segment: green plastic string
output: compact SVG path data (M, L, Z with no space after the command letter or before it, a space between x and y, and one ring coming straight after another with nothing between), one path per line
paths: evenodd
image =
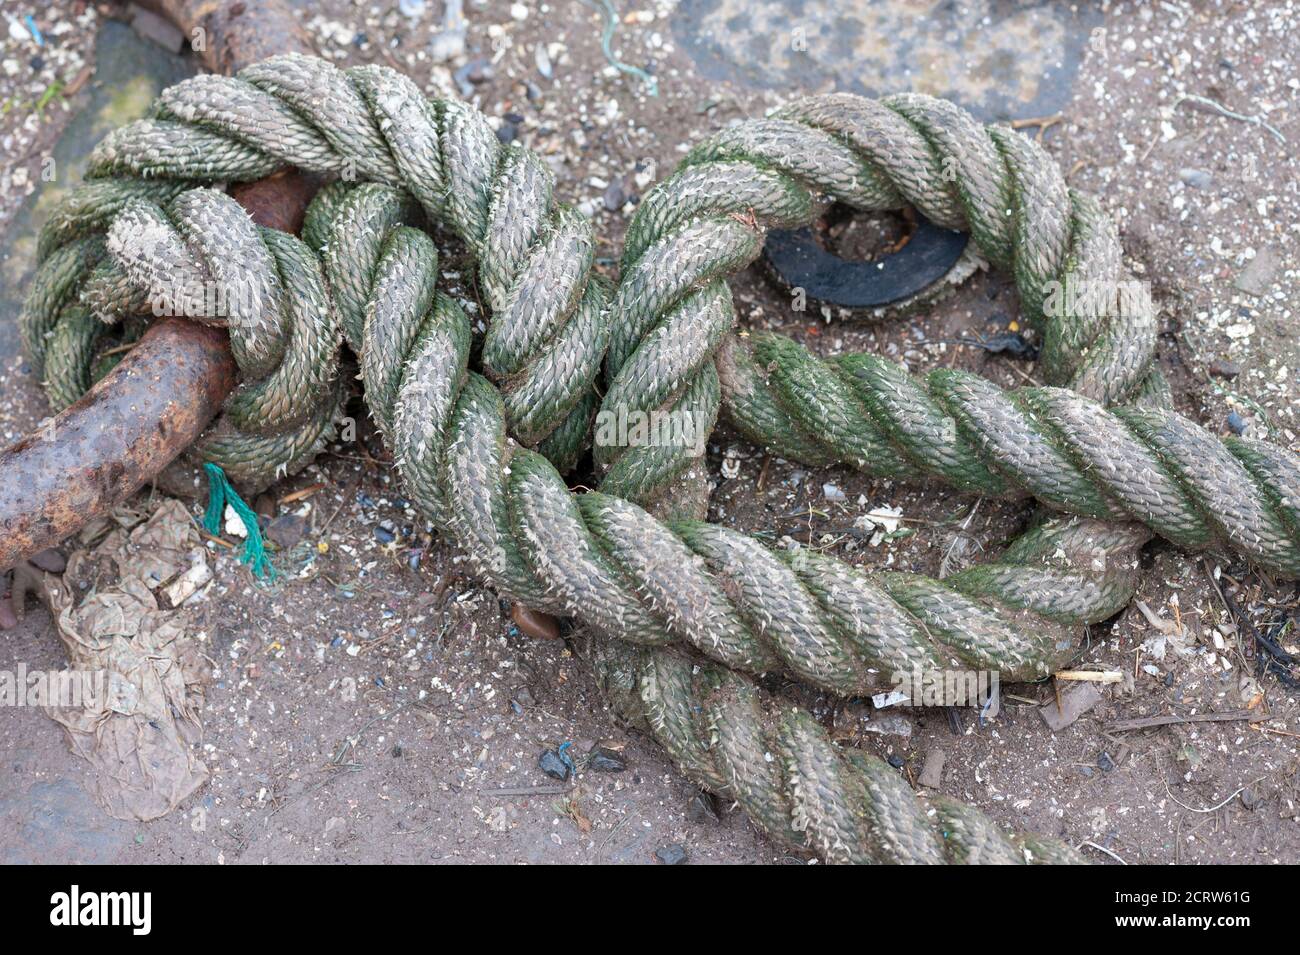
M238 494L228 480L221 467L210 462L203 466L209 480L210 492L203 523L204 528L212 535L218 535L222 528L222 520L227 504L233 509L244 525L246 532L246 543L239 562L249 565L255 577L274 580L276 572L265 549L256 514Z
M583 4L597 11L603 10L606 18L601 38L602 52L609 63L619 71L638 78L646 85L649 96L658 96L657 78L641 68L624 62L612 52L612 41L619 22L618 16L609 0L599 0L601 7L593 0L580 0Z

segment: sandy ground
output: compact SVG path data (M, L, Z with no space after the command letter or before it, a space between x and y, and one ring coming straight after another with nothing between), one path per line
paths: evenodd
M409 72L433 95L465 95L553 163L561 195L595 217L611 275L633 199L706 133L807 89L918 90L955 95L989 119L1061 116L1041 132L1074 187L1096 193L1120 223L1132 269L1154 287L1162 312L1161 359L1181 409L1218 434L1234 424L1296 448L1300 363L1297 160L1300 9L1293 3L1111 4L1082 21L1030 3L1012 17L979 3L938 42L911 17L921 5L802 3L797 16L776 3L626 3L613 47L626 62L653 68L659 92L609 66L599 47L600 14L580 3L467 3L466 53L442 66L428 56L442 4L347 3L327 0L303 15L322 52L341 63L385 62ZM218 667L203 714L210 784L170 816L145 825L107 818L83 788L87 767L68 753L56 726L35 709L0 712L0 858L9 861L177 862L654 862L656 850L680 844L693 862L799 862L756 832L738 811L701 814L692 788L648 739L618 726L566 644L521 636L497 599L462 572L458 557L424 532L375 436L363 427L359 445L340 446L275 493L325 486L280 511L304 513L306 545L276 557L286 580L268 591L214 544L217 578L192 623ZM1083 662L1129 675L1074 725L1052 734L1029 706L1052 697L1050 685L1013 687L998 721L982 727L942 711L868 712L860 703L805 697L845 742L899 758L910 781L936 749L947 755L941 788L1008 823L1095 845L1130 863L1300 861L1296 694L1270 675L1255 677L1254 638L1228 604L1296 650L1296 586L1262 580L1238 564L1150 547L1139 597L1174 629L1169 639L1135 608L1096 630ZM722 430L710 445L714 520L823 548L862 564L935 573L959 532L975 560L996 551L1027 519L1021 509L774 461ZM83 4L55 2L37 11L3 0L0 97L14 104L1 117L0 223L21 252L21 207L78 100L44 92L84 70L100 15ZM983 275L926 317L874 328L794 313L754 270L734 283L743 322L792 333L820 351L880 350L920 370L942 365L974 369L1006 385L1035 380L1035 367L949 342L1010 327L1019 314L1005 279ZM580 758L598 743L622 751L624 773L583 772L563 794L503 795L500 790L558 785L537 769L538 753L568 741ZM38 391L16 355L2 362L0 434L12 441L46 414ZM0 638L0 669L59 666L50 618L35 607L23 627ZM1229 711L1253 701L1266 721L1186 724L1130 733L1106 729L1117 718ZM911 535L872 548L836 531L882 505L900 507ZM29 12L57 54L31 46L8 22ZM1257 122L1233 119L1188 96L1214 101ZM841 489L844 501L827 501L824 484Z

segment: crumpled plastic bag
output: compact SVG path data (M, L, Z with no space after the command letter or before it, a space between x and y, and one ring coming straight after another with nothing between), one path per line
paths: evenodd
M189 615L183 604L203 589L212 576L195 525L181 502L166 499L141 523L141 515L121 510L113 516L116 527L97 545L73 553L63 577L46 576L46 597L72 671L105 675L94 683L105 691L84 696L81 706L45 706L45 712L65 729L72 750L92 764L95 771L88 787L102 807L115 818L144 821L163 816L207 782L208 769L195 753L203 731L198 715L212 666L186 628Z

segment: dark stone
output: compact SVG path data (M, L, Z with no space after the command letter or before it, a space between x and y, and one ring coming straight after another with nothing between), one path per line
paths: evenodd
M628 198L624 188L623 179L620 177L611 182L604 192L603 197L603 203L606 210L612 212L622 209Z
M1100 755L1097 762L1099 768L1105 772L1109 772L1116 768L1116 764L1108 752L1103 751Z
M266 530L266 536L281 549L286 550L291 548L301 541L307 531L307 521L303 516L296 514L286 514L269 521Z
M656 850L655 855L656 859L661 863L667 865L677 865L686 864L688 860L687 853L684 847L679 844L673 844Z
M618 773L627 770L627 765L622 755L615 751L604 747L596 747L590 751L586 768L594 772Z
M480 58L469 62L454 72L453 77L462 95L467 98L473 95L473 86L490 81L494 76L494 71L489 61Z
M686 816L688 821L694 824L717 824L720 820L720 815L715 797L706 791L699 790L689 800L686 809Z
M887 762L893 767L900 770L905 764L905 759L897 754L892 754L887 757Z
M1240 373L1241 369L1240 365L1235 362L1222 358L1215 358L1208 366L1208 370L1211 375L1219 378L1232 379L1237 377Z
M554 749L546 749L541 754L538 761L539 766L545 774L557 780L564 781L568 779L570 771L568 766Z
M518 126L513 123L508 122L504 122L496 129L496 135L499 141L504 144L510 144L517 138L518 132Z
M1247 422L1235 411L1229 413L1226 420L1228 428L1236 435L1243 435L1247 428Z

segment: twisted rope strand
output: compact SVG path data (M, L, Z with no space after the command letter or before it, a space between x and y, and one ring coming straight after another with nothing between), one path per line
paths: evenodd
M252 180L289 165L357 181L404 186L427 215L465 241L478 267L478 284L492 319L483 347L484 368L505 394L514 434L569 467L580 456L595 408L593 387L605 349L604 286L591 281L595 245L589 220L553 198L554 176L538 155L517 145L502 145L483 116L465 103L425 99L411 80L385 67L360 67L342 71L317 58L286 54L241 70L237 77L197 76L163 91L154 118L129 124L109 135L92 153L88 175ZM383 253L370 234L343 232L330 255L353 264L339 292L340 318L348 343L360 353L362 303L355 294ZM352 214L369 217L359 209L379 194L354 195ZM409 218L409 210L389 209L387 217Z
M653 735L692 781L736 802L762 828L778 840L836 863L1081 864L1084 860L1074 850L1056 840L1024 834L1007 835L979 810L946 797L918 797L894 769L877 757L834 745L826 732L806 710L771 699L741 675L670 651L641 648L614 641L588 640L582 652L593 663L610 704L633 725Z
M239 78L197 77L164 92L157 117L111 133L92 156L92 174L201 176L226 142L231 156L258 155L236 171L220 159L234 179L262 175L271 158L299 150L308 169L362 172L405 183L425 213L449 224L476 252L493 315L483 353L499 367L512 433L565 467L577 459L596 400L592 385L608 337L608 365L616 372L602 403L608 411L674 410L701 430L711 429L725 385L729 415L756 441L810 463L845 460L892 478L935 474L963 489L996 494L1017 456L1029 458L1013 481L1049 505L1096 517L1138 518L1183 547L1227 545L1280 574L1296 574L1295 497L1263 487L1257 474L1294 476L1294 457L1266 446L1211 473L1167 462L1190 455L1167 435L1160 454L1128 441L1120 454L1104 447L1067 466L1077 434L1009 432L1030 442L1001 450L1001 469L949 441L956 421L870 359L844 361L850 382L794 367L774 371L783 393L766 395L768 375L756 374L727 333L735 316L722 275L756 255L764 223L790 225L811 216L813 188L865 208L888 208L908 200L941 225L970 227L982 255L1012 269L1031 315L1042 314L1048 372L1101 400L1150 385L1153 309L1141 291L1095 307L1044 314L1045 287L1058 275L1061 287L1123 281L1116 232L1091 199L1067 192L1049 158L1022 138L984 129L947 104L909 95L878 103L840 95L796 101L769 120L738 124L692 151L683 168L649 195L629 228L624 271L606 327L602 284L588 280L590 242L565 232L572 215L551 202L548 176L525 152L501 147L480 115L458 103L425 100L406 78L374 66L343 72L309 57L269 59ZM656 501L693 452L679 443L628 446L597 442L596 461L607 470L600 489L643 502ZM24 326L37 356L83 273L94 269L94 235L60 256L75 264L42 271ZM358 348L359 295L378 256L377 229L345 231L331 255L358 268L334 271L343 333ZM58 216L41 246L53 250L59 237L83 235L130 203L139 184L129 179L118 194L95 181ZM962 397L960 422L995 442L1002 436L976 419L1006 412ZM89 351L85 322L69 317L64 368ZM1117 473L1106 501L1078 473L1102 460ZM553 329L547 349L518 366L536 324ZM554 290L551 312L520 304L538 290ZM1185 428L1195 447L1214 451L1218 444ZM178 130L199 131L202 141L167 137ZM347 199L360 207L380 194L354 194ZM1145 418L1117 416L1127 433ZM811 387L797 388L796 372L814 375ZM1089 440L1106 442L1105 429L1095 428ZM787 356L795 346L764 345ZM860 413L864 403L885 429Z
M691 150L675 173L649 193L630 223L612 312L615 317L606 364L610 387L601 409L647 411L670 405L703 421L716 419L717 404L682 401L696 378L713 376L712 364L736 320L724 279L759 255L765 228L802 226L816 217L817 194L866 211L891 210L911 203L942 227L970 230L974 246L989 263L1014 275L1025 314L1044 333L1044 369L1049 379L1108 403L1132 395L1150 375L1156 316L1148 294L1122 272L1117 231L1092 199L1069 192L1052 158L1026 138L1006 130L983 127L953 104L923 96L903 95L876 102L849 95L829 95L795 101L766 119L734 124ZM687 466L689 452L681 448L669 459L659 450L636 448L625 453L620 470L605 476L601 490L640 501ZM1121 286L1129 290L1122 301L1100 301L1094 309L1059 308L1054 290ZM885 472L907 473L886 445L862 447ZM617 449L596 447L596 463L611 470ZM698 312L700 299L717 304L688 324L679 315ZM625 462L631 455L657 458L637 468Z
M832 558L799 550L781 559L745 535L696 521L665 525L632 503L602 493L573 496L550 461L512 445L503 401L490 385L470 375L462 392L451 392L468 372L469 320L436 294L437 252L424 233L390 222L397 195L375 202L382 185L358 186L373 215L360 219L348 197L337 203L337 218L325 241L332 248L343 232L364 235L387 251L371 271L372 288L359 296L365 301L362 369L366 398L398 455L399 467L416 488L429 489L430 515L448 525L482 572L513 599L575 615L622 639L657 646L681 640L726 664L757 674L779 667L838 693L862 693L880 685L884 675L920 664L998 667L1009 680L1043 677L1078 645L1078 625L1097 622L1117 612L1131 597L1136 550L1149 536L1137 527L1070 521L1041 528L1020 544L1012 560L966 571L941 582L906 574L865 575ZM333 273L351 266L327 255L331 285L339 289L356 276ZM454 374L446 363L449 354L458 356Z
M728 342L719 358L729 417L739 431L776 453L817 464L844 463L880 477L931 478L971 493L1006 498L1030 496L1052 508L1093 519L1137 521L1183 549L1228 549L1285 578L1300 577L1300 458L1280 447L1248 439L1220 439L1170 409L1130 406L1111 411L1069 390L1027 387L1008 392L980 377L946 368L915 379L902 366L868 354L849 354L822 360L788 338L756 333L747 342Z
M784 561L744 535L695 521L666 526L633 503L598 493L572 495L548 460L508 439L503 401L486 379L469 371L469 320L453 300L431 289L438 259L431 242L414 232L407 252L374 277L383 294L368 294L363 333L408 341L407 351L387 368L362 369L375 418L391 422L391 439L404 479L497 590L540 607L572 612L623 639L591 641L592 660L615 705L654 735L692 779L738 801L756 823L783 840L835 862L1078 862L1077 854L1052 840L1006 836L976 810L944 799L920 804L898 775L874 757L842 754L805 710L775 711L746 678L664 646L679 639L742 670L779 665L842 692L860 692L879 678L872 669L995 665L1024 676L1055 660L1073 644L1059 621L1113 612L1130 599L1134 550L1147 536L1134 526L1075 522L1044 526L1021 539L1005 561L969 572L957 584L892 573L874 578L826 555L796 555ZM1127 567L1082 565L1125 548L1131 561ZM395 390L379 387L392 368L400 379ZM1018 622L1005 613L1016 601L1026 609ZM1047 604L1051 616L1029 608Z

